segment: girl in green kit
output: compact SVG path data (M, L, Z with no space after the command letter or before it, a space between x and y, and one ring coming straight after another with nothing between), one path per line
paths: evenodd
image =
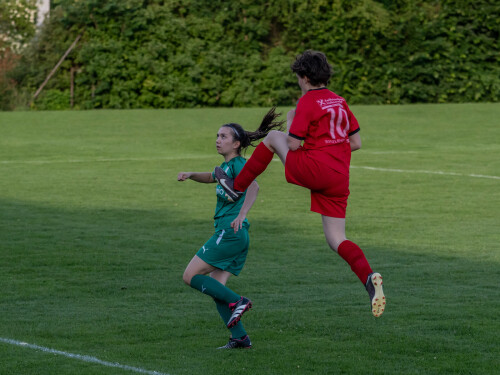
M230 342L218 349L251 348L251 342L240 320L242 315L251 308L252 302L247 298L241 296L224 285L232 274L237 276L243 268L248 251L249 243L249 224L246 216L257 198L259 186L254 180L241 198L235 202L230 199L218 183L216 190L217 200L214 218L215 233L199 250L189 263L182 278L186 284L213 298L216 304L218 312L231 333ZM255 141L265 137L271 130L282 127L284 121L279 122L274 120L280 115L275 113L274 107L264 117L260 126L255 132L247 132L240 125L233 123L222 125L217 134L216 147L218 153L224 157L224 161L220 167L232 178L236 178L247 160L241 156L241 151L254 144ZM202 183L216 183L213 172L180 172L177 178L179 182L189 179Z

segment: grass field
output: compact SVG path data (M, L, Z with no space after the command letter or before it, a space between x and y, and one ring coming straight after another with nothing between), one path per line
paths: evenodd
M242 319L255 347L248 351L215 351L216 347L226 343L228 336L211 299L184 285L181 276L189 260L211 234L216 186L176 181L178 171L210 171L223 160L215 151L215 135L220 124L234 120L249 129L256 126L267 109L219 109L0 113L0 374L11 374L171 374L495 374L500 366L500 251L500 104L468 104L460 105L353 106L362 128L363 149L353 153L347 235L361 246L374 269L383 274L388 309L379 320L371 316L367 294L346 263L328 249L323 236L320 216L310 212L308 191L285 183L282 164L274 161L259 181L261 188L257 203L251 211L251 251L241 277L230 279L228 286L254 300L254 308Z

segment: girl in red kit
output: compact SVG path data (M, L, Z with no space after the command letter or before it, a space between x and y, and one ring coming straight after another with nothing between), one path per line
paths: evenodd
M287 134L277 131L271 131L255 150L236 179L231 179L218 167L215 171L215 176L230 198L236 200L267 167L274 155L278 155L285 167L285 174L287 182L308 188L311 192L311 210L322 215L323 230L328 244L335 251L349 264L369 293L373 315L378 318L384 311L386 302L382 286L381 274L373 272L362 250L345 236L345 217L349 188L349 171L351 152L361 148L360 127L344 99L326 88L332 73L331 67L323 53L309 50L298 56L292 66L292 70L296 75L303 95L300 99L295 110L289 111L287 115Z

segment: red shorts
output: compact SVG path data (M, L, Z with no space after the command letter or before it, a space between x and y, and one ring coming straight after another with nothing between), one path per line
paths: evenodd
M311 211L327 216L339 218L345 218L346 213L347 201L349 194L349 177L337 172L321 162L307 156L307 151L300 149L297 150L288 152L285 167L285 174L287 182L308 188L311 192Z

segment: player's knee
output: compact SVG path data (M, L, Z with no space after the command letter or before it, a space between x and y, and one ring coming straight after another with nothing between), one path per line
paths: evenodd
M271 143L279 142L280 141L286 139L286 135L282 132L277 130L271 130L266 137L266 138L270 137L269 138L271 141Z
M268 149L274 153L277 153L281 148L286 147L286 136L283 132L275 130L273 130L268 133L264 139L263 143L265 144Z
M191 275L191 273L186 270L185 271L183 275L183 280L186 285L190 286L191 280L193 275Z
M272 144L275 140L277 136L276 137L276 133L280 133L279 132L275 130L271 130L266 136L264 139L264 143L268 146Z
M331 238L327 238L327 242L330 247L333 251L338 252L338 248L342 242L346 240L345 236L339 236L337 237Z

